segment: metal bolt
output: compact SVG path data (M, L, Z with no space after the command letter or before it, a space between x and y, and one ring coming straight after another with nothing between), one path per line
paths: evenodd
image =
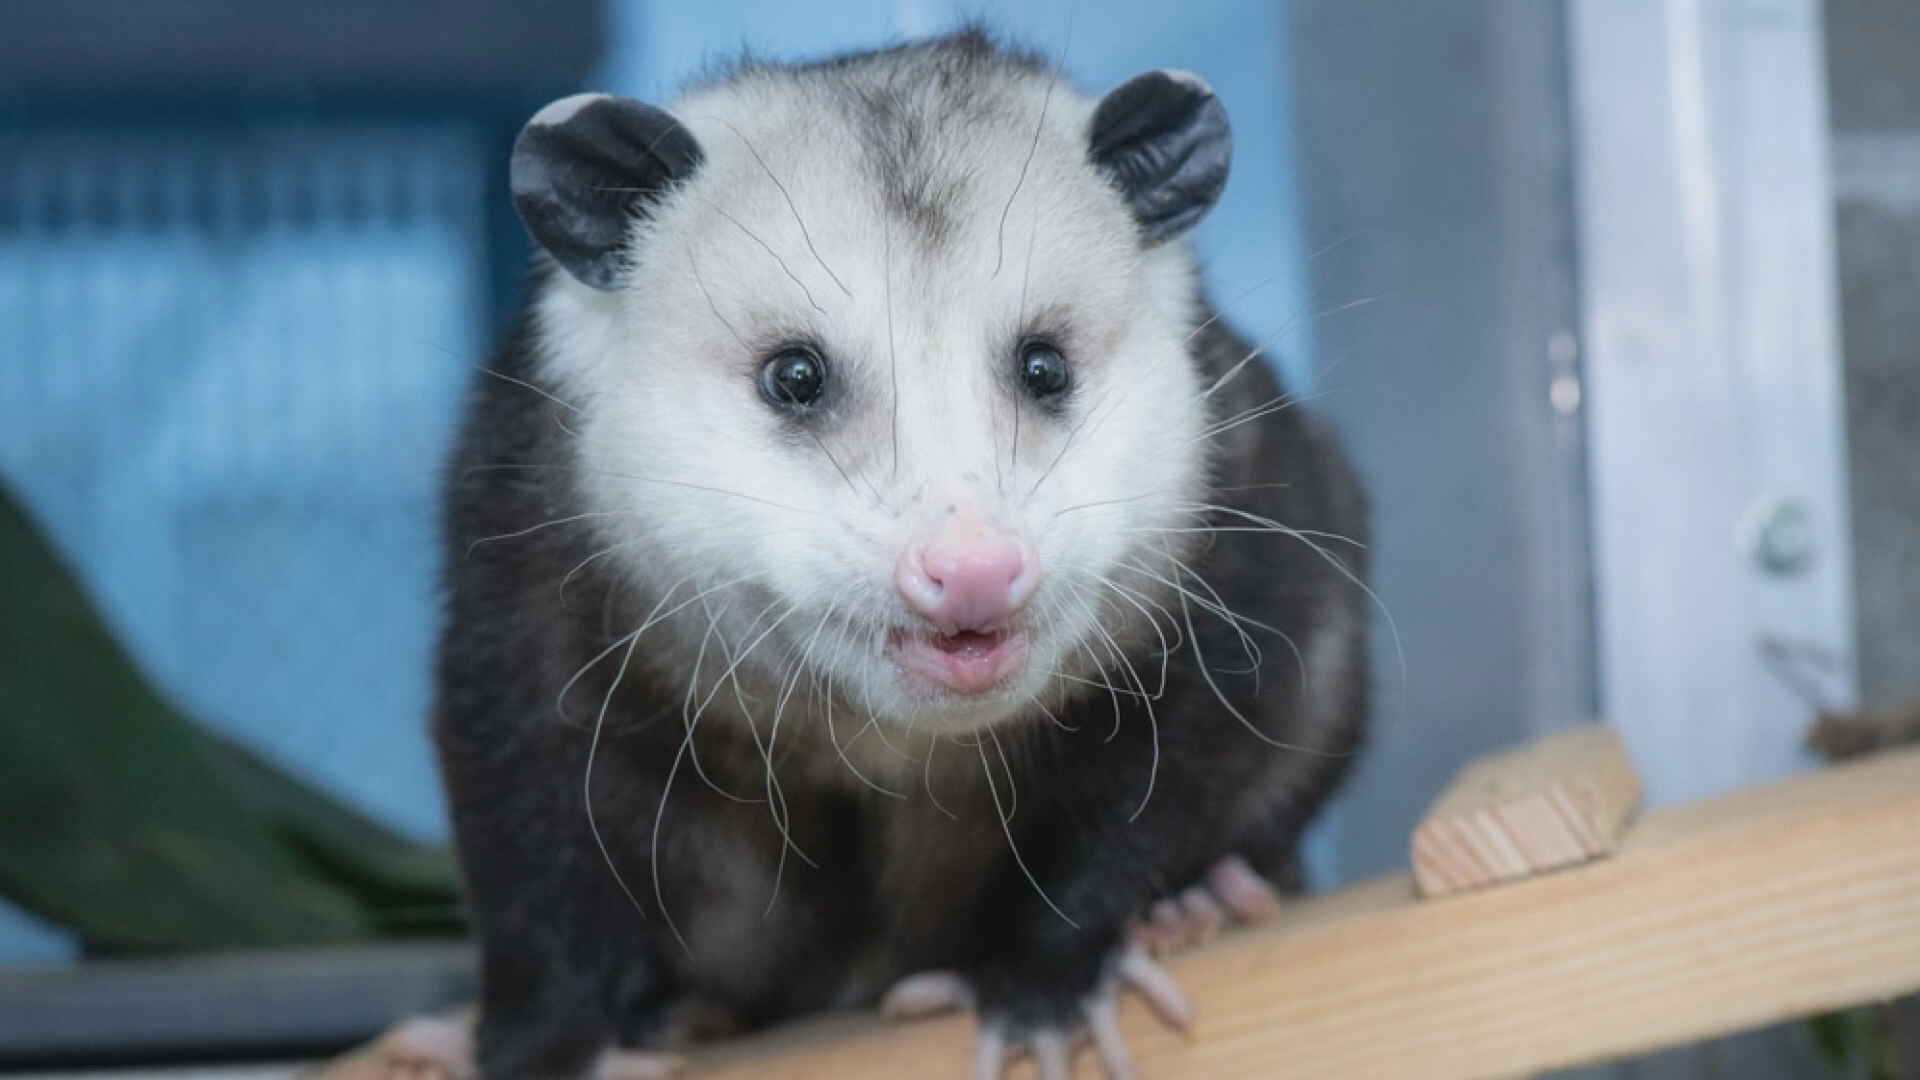
M1772 575L1785 577L1805 572L1813 563L1817 555L1818 541L1813 511L1801 500L1789 497L1767 497L1756 501L1744 516L1739 531L1742 546L1761 569Z

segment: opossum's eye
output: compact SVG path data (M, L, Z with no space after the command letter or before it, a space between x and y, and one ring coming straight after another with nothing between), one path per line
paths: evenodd
M816 403L823 394L827 377L826 361L809 346L793 346L780 351L763 366L760 379L761 391L768 401L777 407L789 409L805 408Z
M1047 404L1056 401L1070 386L1070 371L1066 360L1055 347L1043 341L1029 341L1021 347L1019 359L1019 375L1023 387L1036 403Z

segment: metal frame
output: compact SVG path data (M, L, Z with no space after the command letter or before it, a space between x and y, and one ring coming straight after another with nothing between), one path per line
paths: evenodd
M1854 696L1851 573L1820 14L1817 0L1569 0L1598 653L1602 707L1632 744L1656 803L1709 795L1794 769L1806 760L1799 744L1813 704L1847 704Z

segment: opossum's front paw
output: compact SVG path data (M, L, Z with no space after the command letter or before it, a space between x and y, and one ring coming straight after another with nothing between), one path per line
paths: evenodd
M1069 1080L1073 1052L1084 1042L1091 1042L1109 1080L1131 1080L1136 1074L1120 1031L1115 1007L1120 990L1129 987L1139 993L1166 1024L1184 1029L1191 1021L1191 1008L1182 990L1157 962L1139 946L1129 946L1120 951L1093 992L1069 1006L1036 1012L1031 1003L1024 1006L979 1001L972 986L958 973L943 971L921 972L901 980L882 998L882 1014L896 1020L965 1008L979 1010L975 1080L997 1080L1010 1062L1026 1051L1034 1057L1042 1080Z
M1136 944L1160 957L1210 940L1228 925L1258 925L1271 920L1280 910L1279 890L1236 855L1228 855L1213 863L1201 881L1185 889L1176 896L1160 900L1149 911L1145 919L1130 929L1130 938Z

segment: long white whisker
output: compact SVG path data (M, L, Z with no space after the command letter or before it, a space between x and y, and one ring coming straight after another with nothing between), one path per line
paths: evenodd
M975 745L994 806L1012 855L1016 864L1029 881L1036 893L1051 910L1076 931L1081 929L1080 925L1067 915L1048 895L1019 852L1010 827L1010 818L1003 809L1000 797L993 779L983 743L977 739ZM985 729L998 746L997 736L993 735L993 728Z
M589 746L583 781L583 799L589 828L608 868L622 891L644 921L646 914L616 866L597 824L593 810L592 793L593 768L602 731L611 702L626 672L641 634L637 630L630 638L626 653L600 708Z
M923 762L923 786L930 802L938 811L950 819L956 821L960 820L959 816L942 804L933 790L931 782L932 766L936 748L943 737L936 733L929 739L926 755Z

